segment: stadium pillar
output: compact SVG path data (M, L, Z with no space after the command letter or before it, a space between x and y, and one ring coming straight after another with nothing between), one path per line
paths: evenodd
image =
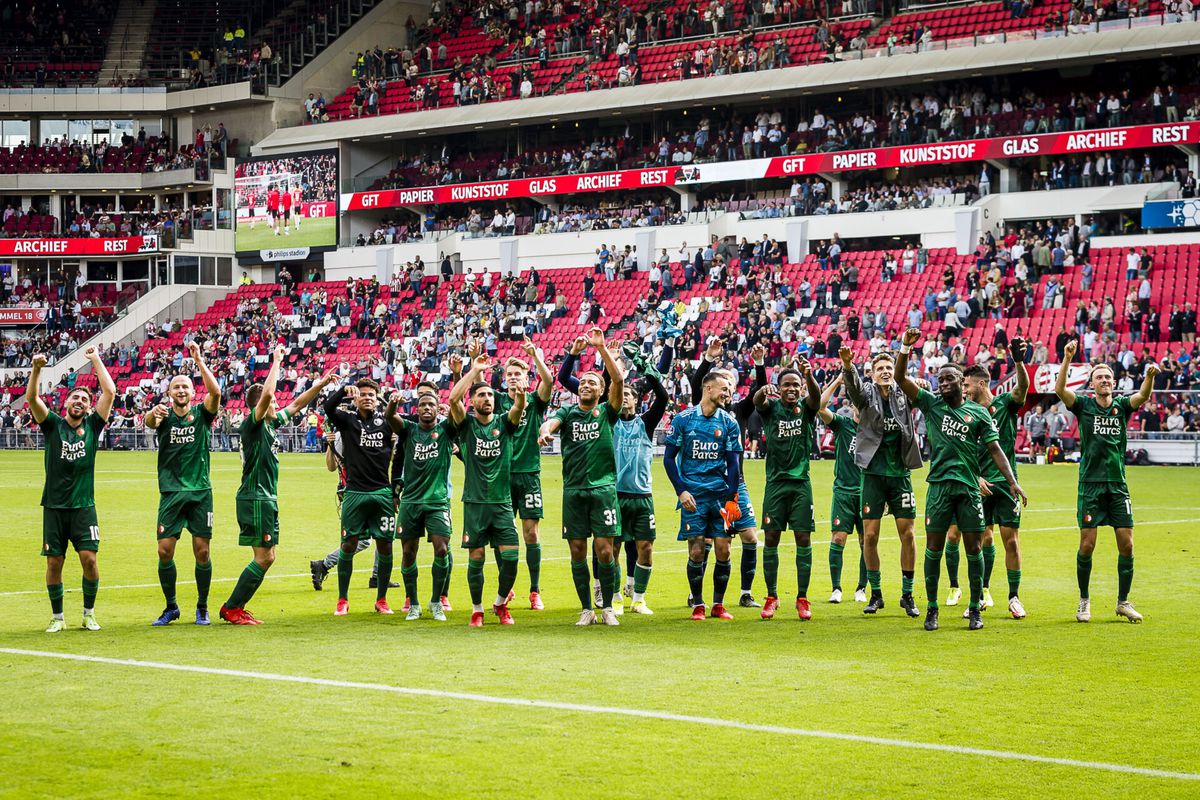
M1177 149L1184 153L1187 157L1187 165L1189 170L1193 176L1200 176L1200 150L1196 145L1188 144L1176 145Z
M1009 160L1000 160L990 159L985 162L998 170L998 177L994 185L996 188L992 190L1004 193L1019 191L1016 171L1010 165Z
M654 228L648 229L640 229L635 232L635 249L640 256L637 261L639 270L649 270L651 261L655 258L656 232Z
M973 252L978 236L977 210L973 208L967 208L954 211L954 236L957 255L968 255Z
M807 218L785 223L785 242L790 262L800 262L808 252L809 239Z
M376 271L376 277L381 285L390 285L394 267L395 249L391 247L380 247L375 249Z
M680 210L684 213L689 213L694 209L696 201L695 193L676 186L670 186L669 188L677 194L680 198Z
M838 201L846 188L846 182L841 178L839 174L831 173L817 173L819 177L828 183L828 187L827 198Z
M518 257L519 237L508 237L498 241L499 269L499 276L515 275L519 273Z

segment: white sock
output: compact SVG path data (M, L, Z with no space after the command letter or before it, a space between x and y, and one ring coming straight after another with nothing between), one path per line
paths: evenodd
M627 576L625 583L626 587L631 589L634 585L634 578L631 576Z
M498 594L494 603L495 606L504 606L508 598L502 597Z
M94 613L94 608L90 608L84 607L83 610L83 614L86 615L90 615Z
M632 596L635 604L640 602L644 602L644 593L640 593L635 591Z
M475 612L482 613L484 610L482 604L474 604L473 607L473 611Z
M65 620L64 613L60 612L58 613L52 613L52 618L56 620Z

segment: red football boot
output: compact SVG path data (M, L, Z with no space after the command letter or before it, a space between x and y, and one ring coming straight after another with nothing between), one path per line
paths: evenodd
M381 598L376 601L374 607L375 613L386 615L395 614L388 604L386 598Z
M716 618L726 620L733 620L733 615L727 611L723 604L718 603L713 605L710 616Z
M511 625L515 624L512 616L508 608L507 604L503 605L493 605L493 610L502 625Z
M453 610L451 606L450 602L447 596L443 595L439 598L444 611L449 612Z
M544 605L538 592L531 592L529 596L530 608L533 610L544 610Z
M698 605L693 607L690 619L694 621L703 621L706 617L706 607L703 605Z
M334 614L337 616L344 616L348 614L348 600L345 598L339 598L336 607Z
M479 628L483 627L484 619L484 613L480 611L474 611L471 615L469 623L469 626L475 628Z
M811 620L812 614L810 604L808 598L797 598L795 606L799 617L802 620Z
M772 596L768 596L764 599L764 603L760 615L763 620L768 620L773 618L778 607L778 601L777 597Z

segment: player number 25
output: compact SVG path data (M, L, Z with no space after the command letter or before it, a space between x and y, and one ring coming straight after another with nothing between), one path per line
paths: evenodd
M529 493L525 495L524 502L526 508L542 508L542 497L540 492L538 493Z

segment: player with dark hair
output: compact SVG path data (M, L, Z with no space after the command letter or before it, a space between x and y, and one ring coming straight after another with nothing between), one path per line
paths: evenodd
M279 532L277 489L280 464L275 451L277 429L303 411L335 377L332 370L283 409L276 409L275 391L285 350L284 345L277 345L268 374L262 384L253 384L247 389L245 397L249 411L239 430L242 459L242 480L236 496L236 514L239 527L239 545L253 548L253 558L244 569L228 599L219 610L219 618L236 625L253 625L262 624L245 607L261 584L274 561Z
M206 391L203 403L192 406L196 391L189 376L177 374L168 385L169 407L160 403L145 415L145 425L157 433L158 455L158 482L161 495L157 523L159 579L166 603L165 609L152 624L164 627L181 616L176 597L177 569L173 558L178 540L185 527L191 532L198 594L195 619L196 625L209 625L207 600L212 577L210 550L213 522L213 498L210 477L210 449L211 427L220 407L221 391L215 377L204 361L198 344L194 340L188 344L188 352L202 378Z
M956 365L947 364L938 371L938 396L921 388L907 374L908 354L921 337L920 329L910 328L903 334L902 347L894 365L899 388L925 415L926 429L932 455L927 480L929 484L926 515L926 545L924 571L928 606L924 627L928 632L938 629L938 585L941 567L940 563L948 529L954 524L960 529L967 556L970 587L969 630L977 630L983 627L980 609L982 590L983 560L980 541L985 525L980 485L979 450L983 446L1007 483L1013 497L1028 502L1000 445L995 423L986 409L964 398L961 371Z
M725 409L729 405L732 391L731 380L722 372L710 372L703 380L701 402L677 414L668 429L664 462L667 475L677 495L680 512L679 540L688 542L687 574L693 605L691 620L702 621L707 613L703 599L705 539L712 539L715 556L713 606L711 613L714 618L732 619L723 602L730 575L730 531L726 521L736 522L740 512L737 502L740 471L741 433L737 421Z
M375 611L381 614L392 614L386 598L393 566L393 541L395 537L396 515L394 493L389 481L389 466L393 455L394 434L379 408L379 384L368 378L361 378L352 387L342 386L326 399L324 407L327 420L341 435L346 471L346 487L341 512L342 545L338 562L338 599L334 615L343 616L348 613L348 592L353 570L353 559L361 539L375 539L378 556L378 578ZM354 411L349 412L339 408L345 397L351 397Z
M850 533L857 533L860 545L859 576L854 597L857 602L866 602L865 590L867 583L865 560L863 553L863 524L861 514L861 469L854 463L859 415L857 407L850 406L851 416L835 415L827 406L844 382L839 374L822 392L818 416L834 436L835 468L830 516L831 536L828 556L832 589L830 603L839 604L842 599L841 576L843 565L843 553Z
M763 504L765 543L763 560L767 591L760 615L762 619L772 619L777 609L778 549L782 531L790 526L795 539L798 588L795 605L800 620L811 620L811 605L807 598L812 566L811 534L815 528L813 495L809 474L809 461L815 434L815 422L820 404L820 391L807 360L799 358L794 369L783 369L777 376L778 385L767 384L753 395L754 404L764 422L766 467L766 486ZM801 403L801 387L808 389Z
M1118 552L1117 564L1118 588L1116 615L1135 623L1143 621L1143 617L1128 599L1133 577L1133 512L1124 466L1128 421L1131 415L1148 401L1160 368L1154 362L1148 365L1139 390L1131 396L1114 395L1114 376L1111 368L1104 364L1094 365L1089 380L1095 397L1078 395L1067 387L1068 372L1078 346L1076 339L1066 343L1056 382L1056 394L1078 419L1081 456L1079 468L1077 510L1080 540L1076 561L1080 598L1075 619L1081 622L1091 621L1089 585L1098 527L1110 526L1114 529Z
M68 543L76 550L82 569L83 628L92 631L101 630L95 616L95 602L99 586L97 559L99 544L99 528L94 495L95 460L101 433L109 418L115 399L116 387L95 347L90 347L84 352L98 380L101 395L94 401L88 388L76 387L68 393L60 416L49 409L39 394L41 371L47 363L46 355L33 355L25 397L32 417L44 434L45 483L41 499L43 510L43 541L41 552L46 559L45 579L53 616L46 633L60 633L64 628L62 572Z
M981 474L979 484L983 500L985 524L981 548L984 564L981 611L993 605L990 590L990 579L995 559L994 528L999 526L1005 553L1008 583L1008 609L1014 619L1023 619L1027 614L1018 596L1021 577L1021 558L1019 546L1020 503L1009 494L1007 486L985 447L979 448ZM967 399L987 409L996 425L1000 446L1016 475L1015 447L1017 419L1026 400L1029 384L1028 373L1024 363L1027 346L1022 338L1013 338L1009 350L1016 367L1016 386L1013 392L993 396L990 389L990 374L984 366L975 364L964 370L963 391ZM945 551L947 566L953 593L957 586L957 567L960 533L955 526L948 531ZM950 564L952 548L954 552L954 563ZM948 598L947 605L954 605Z
M498 550L499 560L498 594L492 608L503 625L513 625L514 621L508 608L508 597L516 578L518 555L518 542L511 500L511 467L514 435L526 406L526 396L519 392L507 414L495 414L495 393L483 379L492 366L490 356L478 355L472 362L471 368L454 386L449 396L450 419L456 429L465 471L465 480L462 498L464 505L464 531L461 547L468 550L469 561L467 574L473 609L469 624L472 628L483 626L484 567L487 547ZM469 392L474 414L468 415L462 401Z

